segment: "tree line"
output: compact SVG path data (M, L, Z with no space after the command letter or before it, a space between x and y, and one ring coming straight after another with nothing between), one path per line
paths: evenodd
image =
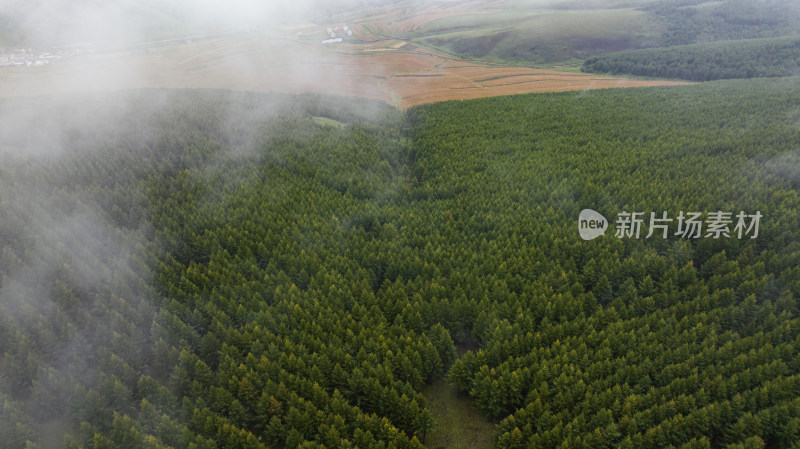
M800 73L800 37L795 37L773 38L716 42L616 52L587 59L582 66L582 71L588 72L685 79L693 81L705 81L721 79L794 76Z

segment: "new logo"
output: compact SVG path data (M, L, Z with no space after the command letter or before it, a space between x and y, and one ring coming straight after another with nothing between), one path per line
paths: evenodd
M585 209L580 212L578 223L580 236L584 240L592 240L602 235L604 235L609 225L608 220L601 214L591 209Z

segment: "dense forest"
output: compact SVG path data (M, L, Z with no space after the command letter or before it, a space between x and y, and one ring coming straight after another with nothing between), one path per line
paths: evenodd
M471 251L454 250L447 260L464 260L462 267L476 266L469 293L483 296L471 331L482 347L457 359L447 379L469 394L486 414L500 418L496 443L499 448L542 447L789 447L798 442L798 351L798 273L797 144L799 140L797 78L772 81L728 81L689 87L501 98L427 106L412 110L416 172L431 189L438 210L452 210L456 225L463 221ZM759 211L769 217L758 239L620 238L608 236L588 244L575 236L579 211L589 206L610 218L623 211L661 212L734 210Z
M714 42L708 43L617 52L590 58L583 63L582 71L615 74L626 74L657 77L675 78L698 81L738 78L771 77L791 76L800 74L800 37L758 39Z
M497 420L496 447L698 447L790 447L800 442L800 308L800 196L798 79L717 81L703 85L517 96L419 106L403 113L378 102L309 96L258 95L216 91L135 91L115 96L2 101L0 112L17 118L0 123L0 308L0 438L10 448L423 448L427 433L436 427L421 389L439 376L469 395L486 418ZM612 218L621 212L742 211L764 214L758 238L616 238L612 232L591 242L579 239L576 217L586 207ZM477 348L456 357L456 346Z

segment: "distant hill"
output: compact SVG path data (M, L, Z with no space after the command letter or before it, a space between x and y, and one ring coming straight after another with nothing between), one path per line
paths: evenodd
M503 2L480 1L443 3L431 1L429 14L440 14L433 19L420 20L411 29L403 26L402 14L419 12L412 10L399 10L378 19L374 25L392 35L459 56L493 62L520 64L547 64L579 61L594 56L617 51L727 40L789 36L800 30L800 5L788 0L731 0L711 1L699 0L633 1L600 0L596 1L546 0L538 1L510 0Z
M255 2L244 0L231 0L222 5L212 2L185 3L179 0L123 0L107 3L91 0L59 0L54 2L11 0L4 5L0 21L0 45L39 47L90 42L95 45L108 45L244 27L258 27L270 24L325 23L345 20L363 24L376 33L376 38L396 37L461 57L501 63L530 64L578 63L587 58L617 51L727 40L788 36L800 30L800 6L789 0L730 0L712 1L690 0L598 0L581 2L570 0L506 0L417 1L399 0L345 0L334 3L317 0L300 0L289 3Z

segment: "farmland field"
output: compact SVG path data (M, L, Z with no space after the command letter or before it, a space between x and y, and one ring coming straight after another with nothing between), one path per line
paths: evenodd
M667 81L646 81L586 74L565 73L460 61L456 58L396 41L381 41L363 44L322 45L315 41L241 33L235 35L152 47L144 50L82 55L47 67L0 69L0 96L26 96L137 88L225 88L242 91L295 93L310 92L383 100L404 108L433 101L476 98L507 94L619 87L635 87L675 83Z

